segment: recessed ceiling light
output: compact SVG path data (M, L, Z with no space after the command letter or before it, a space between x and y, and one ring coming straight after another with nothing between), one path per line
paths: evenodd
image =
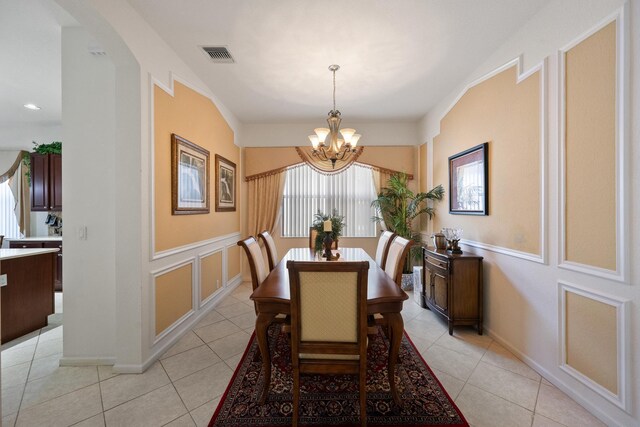
M24 104L24 107L30 110L40 110L41 108L34 104L30 103L26 104Z

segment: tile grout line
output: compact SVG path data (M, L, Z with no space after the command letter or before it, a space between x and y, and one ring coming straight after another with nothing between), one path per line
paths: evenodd
M166 370L162 364L161 362L160 364L163 370L169 379L170 383L174 390L176 394L179 398L184 408L187 412L185 413L188 414L191 418L193 422L193 419L190 414L190 412L187 406L182 397L178 391L173 381L169 376ZM186 414L182 414L167 423L163 424L165 426L170 423L180 418Z
M41 327L38 332L35 348L30 361L29 368L20 399L20 403L19 403L17 412L16 413L16 417L14 423L16 425L19 417L22 410L22 405L27 386L29 376L31 372L32 366L35 359L35 355L37 351L40 340L40 336L42 331Z

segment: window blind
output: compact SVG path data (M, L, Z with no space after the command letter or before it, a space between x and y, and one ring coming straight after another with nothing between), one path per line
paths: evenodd
M21 236L16 216L14 211L15 203L15 199L9 187L9 182L8 180L0 184L0 235L4 235L7 238L20 238Z
M319 210L329 215L335 207L338 214L344 216L345 227L343 231L343 237L376 237L376 224L372 222L371 218L375 213L370 203L376 196L372 172L369 168L356 165L351 166L341 173L333 175L324 175L317 172L308 166L303 166L290 169L286 172L286 176L283 200L283 237L308 237L315 213Z

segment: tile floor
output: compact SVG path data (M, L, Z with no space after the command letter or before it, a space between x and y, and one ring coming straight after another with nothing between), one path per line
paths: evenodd
M58 367L62 349L61 313L53 315L48 327L2 346L2 425L6 427L41 426L206 426L249 340L255 318L252 303L247 299L251 292L250 284L243 284L224 300L145 373L137 375L113 374L109 366L87 367ZM406 329L416 346L473 427L518 426L593 426L602 424L585 410L488 336L478 336L473 329L456 328L453 337L449 336L444 322L428 310L422 309L411 300L405 303L403 314ZM57 295L57 312L61 312L61 295Z

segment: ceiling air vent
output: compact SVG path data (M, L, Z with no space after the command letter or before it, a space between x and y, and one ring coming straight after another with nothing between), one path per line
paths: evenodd
M203 50L210 58L213 62L218 63L233 63L235 62L233 58L227 48L223 46L200 46Z

